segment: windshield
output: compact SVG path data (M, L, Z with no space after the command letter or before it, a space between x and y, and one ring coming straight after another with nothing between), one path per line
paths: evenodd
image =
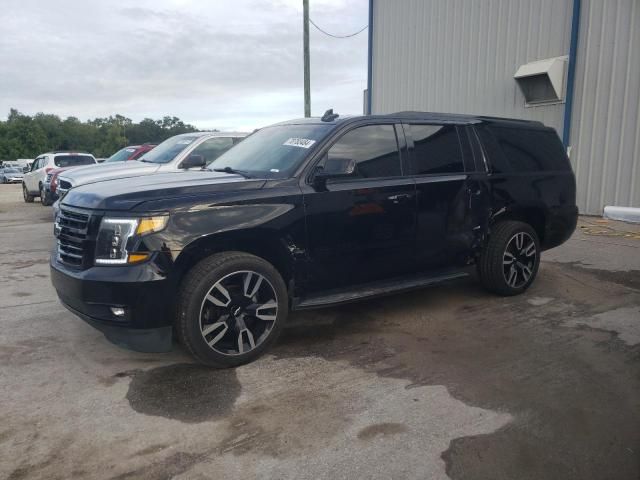
M127 147L118 151L108 158L105 162L120 162L128 160L131 155L135 152L135 148Z
M148 152L139 159L139 161L151 163L165 164L172 160L192 143L201 136L174 136L161 143L152 150Z
M0 172L7 173L22 173L22 171L15 168L6 168L4 169L0 169Z
M95 159L91 156L87 155L60 155L54 157L54 162L57 167L66 167L84 165L92 165L96 163Z
M249 173L253 176L261 176L265 178L288 178L304 159L329 132L330 128L325 125L282 125L264 128L254 133L219 157L208 166L209 170L228 168Z

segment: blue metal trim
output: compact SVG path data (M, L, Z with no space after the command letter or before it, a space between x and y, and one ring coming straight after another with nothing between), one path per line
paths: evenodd
M369 0L368 25L368 61L367 84L367 107L368 109L367 114L371 114L373 109L372 108L372 60L373 54L372 50L373 38L373 0Z
M575 77L576 62L579 36L581 0L573 0L573 7L570 46L567 79L567 90L564 114L564 118L563 133L562 137L565 148L569 146L571 131L571 125L573 109L573 104Z

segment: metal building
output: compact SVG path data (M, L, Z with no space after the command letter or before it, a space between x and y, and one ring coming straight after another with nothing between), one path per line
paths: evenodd
M578 184L578 204L582 213L601 214L605 205L640 207L640 0L370 0L368 105L372 114L409 110L481 114L539 120L556 129L568 148Z

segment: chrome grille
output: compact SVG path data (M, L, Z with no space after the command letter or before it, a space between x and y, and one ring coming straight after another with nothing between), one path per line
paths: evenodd
M89 219L89 215L68 210L63 208L59 213L56 224L56 228L58 241L58 260L65 264L79 268L83 267L85 263L85 256L87 243Z

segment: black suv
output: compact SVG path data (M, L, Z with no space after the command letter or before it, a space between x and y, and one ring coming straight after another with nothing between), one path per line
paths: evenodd
M524 292L535 279L542 251L563 243L574 231L577 220L574 174L556 131L536 122L472 116L409 112L387 115L340 118L329 110L323 117L282 122L255 132L210 165L210 172L184 172L108 181L74 188L64 197L55 225L57 244L51 259L52 281L63 304L116 343L140 351L170 350L173 333L200 362L217 367L236 366L253 360L273 344L285 324L289 311L321 307L415 288L468 275L476 268L480 281L492 292L508 296Z

